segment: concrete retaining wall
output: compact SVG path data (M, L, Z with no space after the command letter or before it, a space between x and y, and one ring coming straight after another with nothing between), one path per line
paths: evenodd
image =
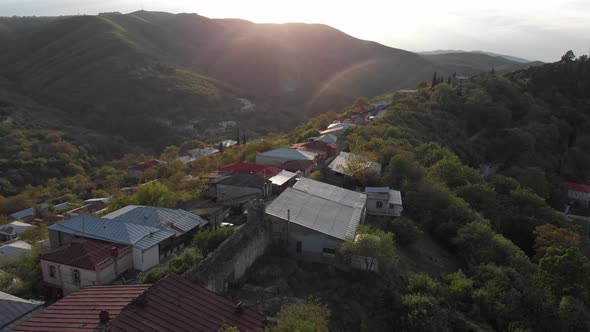
M261 200L253 204L248 210L248 222L239 229L230 237L226 240L211 254L198 265L184 274L184 276L217 293L222 293L226 291L228 284L234 283L241 279L251 265L255 262L257 258L263 255L267 248L271 243L271 231L264 219L264 204Z

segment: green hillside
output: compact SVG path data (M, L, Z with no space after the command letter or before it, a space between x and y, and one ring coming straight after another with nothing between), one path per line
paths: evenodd
M7 51L0 54L0 76L11 84L11 93L23 95L39 104L59 111L53 119L58 127L76 128L79 133L88 130L107 136L119 135L128 142L128 149L140 147L159 150L166 146L190 138L205 140L226 136L233 137L233 131L219 129L218 121L234 121L250 137L291 129L311 116L327 109L339 109L360 95L371 96L415 86L421 81L429 81L434 71L447 76L455 72L462 75L469 75L500 66L488 61L468 61L461 59L434 60L409 52L354 38L328 26L313 24L257 24L237 19L211 19L194 14L175 14L141 11L124 15L113 13L94 16L79 16L48 18L0 18L0 38ZM243 112L238 98L246 98L256 105L255 109ZM45 125L41 114L30 123Z
M539 62L533 62L525 63L513 61L501 56L496 56L480 53L461 52L459 53L422 54L423 57L440 67L448 71L459 73L462 75L469 76L474 75L483 71L485 72L489 71L493 68L496 72L507 72L542 64Z

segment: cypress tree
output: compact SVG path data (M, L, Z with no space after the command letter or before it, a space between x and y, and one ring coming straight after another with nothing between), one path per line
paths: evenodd
M431 87L434 87L437 83L438 82L437 79L437 74L435 70L432 80Z
M450 85L451 85L451 77L449 76L447 80L447 84Z
M242 144L245 145L246 143L246 136L244 133L242 136Z
M237 144L235 145L240 145L240 132L239 128L235 128L237 129L237 140L236 138Z

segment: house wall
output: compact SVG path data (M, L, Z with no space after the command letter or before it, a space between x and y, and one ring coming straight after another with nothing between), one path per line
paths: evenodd
M282 244L289 252L305 256L328 257L333 257L333 254L325 253L323 249L337 250L343 240L335 238L330 236L313 230L293 223L288 224L286 220L272 216L268 216L269 219L272 225L273 237L274 241ZM297 242L301 242L301 252L296 251L298 247Z
M390 216L400 216L403 209L402 205L394 204L393 208L389 208L388 197L383 197L380 196L376 197L367 197L367 203L366 208L367 210L367 214L371 215ZM381 208L377 208L377 202L381 202Z
M270 196L271 190L271 185L265 185L264 189L233 186L222 184L217 184L217 200L222 202L227 201L245 196L258 194L263 198Z
M74 235L53 230L48 230L48 235L50 243L50 247L53 248L59 247L61 246L70 244L76 237Z
M85 286L100 285L105 285L110 283L115 280L118 276L132 268L133 263L131 251L119 256L118 260L98 271L88 270L48 261L41 260L41 267L44 281L63 289L64 296L69 294ZM80 283L74 282L72 270L76 269L80 271ZM55 277L50 277L50 266L56 267Z
M152 247L143 251L137 248L133 247L133 266L135 270L141 271L145 271L159 264L159 244Z

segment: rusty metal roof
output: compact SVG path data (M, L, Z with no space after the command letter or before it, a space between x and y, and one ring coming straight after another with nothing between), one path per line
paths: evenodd
M247 309L237 312L235 303L188 280L176 275L170 275L156 283L147 291L130 304L114 319L109 327L109 331L123 331L127 332L136 331L171 331L180 332L185 331L218 332L223 326L235 326L241 331L260 331L266 318L257 313Z
M22 323L13 330L16 331L44 331L51 332L74 331L94 331L100 328L99 314L101 310L105 310L109 312L111 320L116 317L125 306L132 300L136 298L151 286L148 284L135 285L94 286L81 289L50 306L29 320Z
M94 271L98 271L114 262L113 255L113 249L116 248L117 254L121 256L130 253L131 247L119 244L95 240L91 239L87 239L80 243L75 243L70 246L54 252L45 254L40 258L43 260Z

